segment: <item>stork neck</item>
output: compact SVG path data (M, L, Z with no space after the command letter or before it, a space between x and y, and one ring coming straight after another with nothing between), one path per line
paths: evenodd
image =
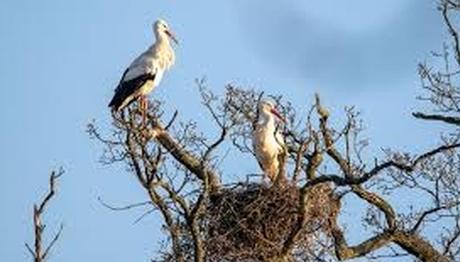
M156 43L160 45L168 45L169 47L170 43L169 36L162 32L161 33L159 32L155 32L156 39Z
M275 130L275 120L273 116L269 114L267 114L263 112L261 112L258 123L259 125L265 127L263 128L271 129Z

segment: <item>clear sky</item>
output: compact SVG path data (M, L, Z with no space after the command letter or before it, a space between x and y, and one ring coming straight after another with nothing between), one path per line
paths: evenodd
M363 112L367 128L366 132L377 155L380 147L408 149L415 153L434 145L439 129L411 118L410 111L424 106L414 99L421 91L416 71L417 62L429 60L429 51L441 49L444 32L434 0L340 1L325 0L305 1L286 0L282 1L243 0L225 1L156 1L80 0L76 1L48 0L3 0L0 6L0 221L0 260L5 261L28 261L29 255L24 247L24 241L32 241L32 204L46 191L49 170L63 165L67 172L59 182L59 193L52 203L46 217L50 225L47 232L53 232L61 220L64 224L64 233L49 261L147 261L159 246L160 222L156 216L150 216L133 226L133 221L141 214L141 210L115 214L101 206L97 200L99 196L109 203L121 205L144 200L144 196L133 178L124 172L123 167L106 167L97 162L103 149L84 133L86 124L94 119L103 127L110 123L107 104L124 69L134 57L153 42L151 24L159 17L166 19L181 41L177 49L177 63L153 95L166 101L168 107L180 109L182 119L197 118L203 131L213 131L208 118L201 114L197 91L194 84L195 79L206 75L210 88L221 94L225 84L232 83L254 87L272 94L282 94L300 108L310 103L314 92L319 92L336 117L344 105L354 105ZM242 163L240 174L257 170L255 161ZM232 158L227 167L239 160ZM353 231L354 223L347 225Z

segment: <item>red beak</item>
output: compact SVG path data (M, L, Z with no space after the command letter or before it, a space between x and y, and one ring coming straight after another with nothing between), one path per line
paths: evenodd
M280 120L285 123L286 123L286 119L275 109L274 108L270 110L273 115L274 115Z
M175 35L169 30L167 30L165 31L168 36L178 45L179 43Z

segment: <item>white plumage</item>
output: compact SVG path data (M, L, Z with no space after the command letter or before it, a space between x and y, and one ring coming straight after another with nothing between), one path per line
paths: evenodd
M109 105L113 110L117 111L122 109L140 97L141 99L141 106L145 111L145 96L150 93L153 89L159 85L165 71L171 68L175 61L175 54L170 42L170 38L177 43L175 36L169 28L166 22L160 19L154 24L153 28L157 41L133 61L125 71L118 85L115 90L115 93Z
M278 120L285 121L283 117L278 112L270 101L261 101L258 106L259 115L253 131L253 148L257 159L261 168L271 181L275 182L280 170L280 155L284 153L284 147L285 143L283 137L277 130L275 116Z

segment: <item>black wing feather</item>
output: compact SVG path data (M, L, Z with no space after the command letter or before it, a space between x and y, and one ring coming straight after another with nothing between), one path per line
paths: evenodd
M149 80L154 80L156 74L145 74L137 77L133 79L126 81L122 81L129 69L127 69L124 73L121 80L119 84L115 90L115 93L113 97L108 106L112 108L117 111L120 110L120 106L133 94ZM128 105L135 101L133 98L127 105Z

